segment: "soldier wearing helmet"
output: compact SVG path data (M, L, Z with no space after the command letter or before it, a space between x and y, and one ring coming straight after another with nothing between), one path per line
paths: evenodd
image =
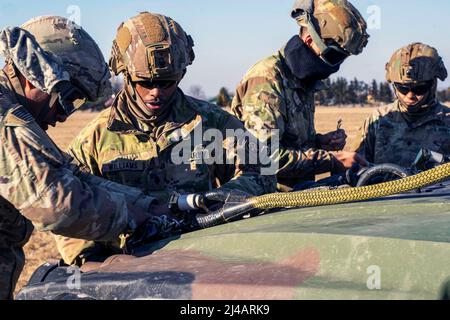
M448 75L442 59L435 48L422 43L413 43L396 51L386 66L386 78L393 86L397 98L394 103L379 109L370 117L366 121L362 130L362 139L357 151L373 163L393 163L401 166L408 167L413 163L419 151L423 148L445 154L450 154L450 109L437 101L436 95L438 79L444 81Z
M227 131L246 132L239 120L216 106L185 95L178 86L188 67L194 60L193 41L176 21L164 15L143 12L120 25L113 43L109 67L116 75L123 74L124 88L117 96L111 108L105 110L78 135L70 146L70 152L76 160L94 174L104 178L138 188L155 196L163 203L167 203L173 192L184 194L209 191L213 189L241 192L248 195L257 195L275 191L275 175L261 176L259 163L249 164L234 156L238 151L233 136L228 136ZM75 239L59 238L57 242L60 252L67 263L78 263L82 260L96 259L96 255L106 252L114 253L114 243L91 243ZM207 132L216 132L220 138L213 141L207 137ZM161 205L159 214L168 213L168 205ZM215 149L215 156L209 158L211 149ZM184 156L177 160L181 149Z
M271 142L274 138L274 130L278 130L280 139L279 154L275 156L280 168L277 174L279 188L284 191L288 191L297 183L307 180L314 180L315 175L326 172L339 172L356 162L365 163L363 159L351 152L334 152L344 149L346 138L345 130L340 130L323 135L316 133L314 123L314 94L323 87L322 81L339 70L340 66L347 57L360 54L367 43L366 23L356 8L344 0L299 0L294 5L292 16L301 27L300 35L293 36L281 50L257 63L249 70L238 86L232 104L232 109L235 115L244 122L246 127L261 140Z
M110 94L109 75L107 66L97 45L84 30L62 17L49 16L32 19L20 27L6 28L0 32L0 50L6 59L6 65L0 72L0 271L0 299L11 299L18 278L24 264L23 245L28 241L34 226L41 230L80 238L104 240L114 239L120 234L134 228L149 217L147 211L155 199L144 195L139 190L118 185L81 172L64 153L60 151L45 132L48 126L64 120L75 110L86 102L94 102Z

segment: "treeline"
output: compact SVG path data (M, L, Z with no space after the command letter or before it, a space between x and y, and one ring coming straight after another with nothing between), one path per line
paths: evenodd
M369 84L356 78L350 81L343 77L339 77L334 79L328 79L324 81L326 88L320 91L316 94L316 104L324 106L355 105L378 105L381 103L391 103L395 98L392 86L387 82L378 82L374 80ZM207 101L214 103L223 108L230 107L234 92L230 91L226 88L222 87L216 96ZM195 85L187 89L187 94L203 100L207 100L206 96L201 86ZM440 102L450 102L450 88L441 90L436 94ZM123 80L117 76L112 79L113 94L117 94L122 88L123 84ZM92 108L90 105L89 109L99 110L104 109L103 105ZM112 98L106 102L106 107L112 103Z
M324 81L326 88L320 91L316 94L316 104L324 106L355 105L367 105L384 103L384 104L393 102L395 98L391 83L385 82L378 82L374 80L369 84L355 78L350 81L343 77L339 77L335 79L328 79ZM221 107L230 107L233 94L225 88L221 88L217 96L209 100ZM439 90L437 94L439 101L444 102L450 101L450 88L443 90Z
M394 94L389 83L387 82L381 82L379 83L375 80L368 84L355 78L349 82L346 78L338 77L339 78L325 80L326 89L318 92L316 96L318 105L329 106L356 104L389 103L394 100Z
M450 102L450 88L442 90L440 90L438 91L437 96L438 100L442 102Z
M393 102L394 95L390 85L386 82L379 83L374 79L370 85L355 78L354 80L349 81L344 78L340 77L335 79L328 79L324 81L326 88L320 91L316 94L316 100L317 104L325 106L330 106L354 104L364 104L380 102L385 103ZM225 88L221 88L217 96L210 100L221 107L228 107L231 103L232 97L232 93Z

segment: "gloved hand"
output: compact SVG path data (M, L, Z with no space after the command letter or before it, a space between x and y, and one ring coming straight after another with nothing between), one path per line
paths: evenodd
M319 134L317 136L318 147L321 149L328 151L338 151L343 150L346 144L347 135L346 134L345 130L341 129L337 130L326 134L325 135Z

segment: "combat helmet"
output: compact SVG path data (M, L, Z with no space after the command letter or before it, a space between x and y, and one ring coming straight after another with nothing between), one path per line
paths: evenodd
M64 69L69 73L70 81L77 89L81 89L87 100L93 103L104 100L110 97L112 93L110 81L110 73L102 53L97 44L84 29L66 18L57 16L40 16L32 19L23 24L21 28L31 33L35 38L41 48L61 59L64 65ZM63 87L66 96L73 87ZM79 103L73 106L76 109L85 103ZM75 110L66 110L69 114Z
M296 0L292 10L291 15L301 27L306 27L310 33L314 42L319 47L322 56L326 57L328 46L323 42L326 40L332 40L340 47L334 48L338 51L343 49L342 55L342 61L347 56L360 54L368 42L367 25L364 19L358 10L349 2L345 0ZM335 59L339 61L339 52L330 52L338 55ZM333 64L333 56L331 55L328 60Z
M118 29L113 45L109 64L112 72L117 75L124 72L133 82L138 81L169 80L179 80L184 73L188 65L192 63L195 57L193 49L193 41L191 37L185 33L178 23L169 17L158 14L143 12L122 23Z
M389 83L415 83L433 81L437 79L444 81L447 77L447 71L443 61L436 49L425 44L421 43L414 43L401 48L394 53L386 66L386 78Z

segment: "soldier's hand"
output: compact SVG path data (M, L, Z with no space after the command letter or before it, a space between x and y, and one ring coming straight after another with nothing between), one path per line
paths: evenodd
M363 167L368 166L368 162L359 154L354 152L345 151L341 151L339 152L334 152L332 153L333 157L333 165L332 174L342 173L346 170L351 168L354 164L358 164Z
M346 143L347 136L345 130L341 129L331 132L328 133L324 135L318 134L317 136L317 140L320 148L327 151L339 151L343 149L345 147Z
M132 206L134 205L129 205L129 219L133 219L137 226L141 225L143 223L152 216L161 216L174 217L174 215L168 207L166 203L165 205L151 205L148 211L144 210L140 207Z

